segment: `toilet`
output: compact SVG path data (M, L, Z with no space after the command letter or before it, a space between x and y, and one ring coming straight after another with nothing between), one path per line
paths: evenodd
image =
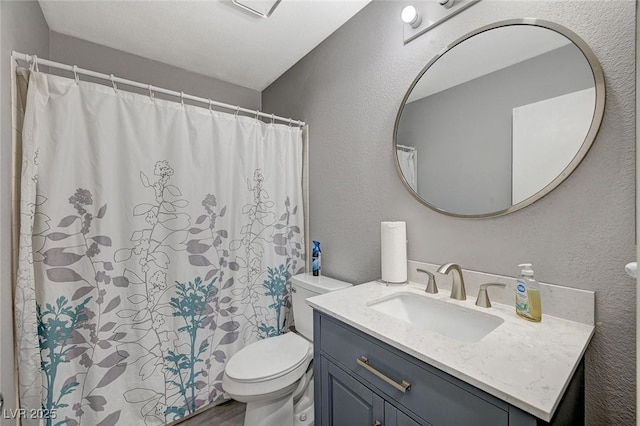
M224 390L231 398L247 404L244 423L245 426L310 426L314 424L313 407L313 310L304 302L309 297L349 287L351 284L323 276L317 276L308 273L292 276L292 304L296 331L258 341L248 345L232 356L227 363L223 377L222 386Z

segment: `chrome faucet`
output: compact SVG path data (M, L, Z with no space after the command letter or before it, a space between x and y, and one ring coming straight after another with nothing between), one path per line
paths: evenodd
M449 263L441 266L437 271L437 272L445 275L452 271L455 272L452 274L453 280L450 298L461 300L466 300L466 294L463 276L460 266L454 263Z

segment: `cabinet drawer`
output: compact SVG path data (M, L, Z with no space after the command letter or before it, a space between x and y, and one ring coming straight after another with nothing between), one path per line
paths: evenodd
M438 370L408 356L386 344L325 316L320 316L320 336L316 336L316 344L320 344L320 350L340 363L347 371L364 380L399 404L435 426L446 425L456 425L493 426L508 425L508 404L485 394L481 397L471 391L482 392L462 383L457 384L455 379ZM405 393L399 390L403 381L411 385ZM368 366L357 362L366 357ZM396 383L397 387L390 383L384 377Z

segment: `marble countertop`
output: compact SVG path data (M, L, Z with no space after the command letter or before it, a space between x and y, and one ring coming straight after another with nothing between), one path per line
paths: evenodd
M488 309L475 306L475 298L469 295L465 301L450 300L448 290L442 290L434 295L424 293L424 286L413 283L389 286L378 282L371 282L309 298L307 302L311 307L339 320L411 355L416 358L476 387L545 421L551 419L572 376L579 363L594 332L594 326L545 315L543 305L543 320L539 323L530 322L517 316L513 306L495 303ZM466 343L417 327L368 307L367 303L399 292L410 292L420 296L434 298L500 317L505 321L478 342Z

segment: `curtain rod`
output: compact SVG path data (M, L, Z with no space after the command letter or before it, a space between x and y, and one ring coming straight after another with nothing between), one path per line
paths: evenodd
M109 81L113 84L118 83L148 90L152 93L160 93L168 95L201 103L211 106L233 110L237 112L242 112L269 119L297 125L303 127L306 123L300 120L296 120L262 112L258 110L252 110L235 105L228 104L167 89L165 89L118 77L80 68L76 66L72 66L40 58L34 55L30 55L16 51L12 51L11 55L13 59L24 61L31 64L47 66L71 72L76 76L81 74Z
M416 148L414 147L407 146L398 144L397 143L396 148L406 152L411 152L416 150Z

